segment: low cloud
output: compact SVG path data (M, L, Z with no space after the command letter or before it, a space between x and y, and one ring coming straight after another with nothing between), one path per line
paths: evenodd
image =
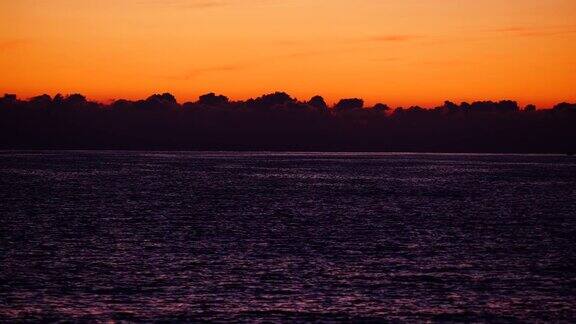
M144 0L139 2L139 4L146 5L156 6L171 7L183 8L202 9L209 8L226 6L230 4L230 1L218 0Z
M370 38L370 41L379 42L406 42L416 40L421 38L423 37L418 35L396 34L390 34L386 35L383 35L377 36Z
M231 72L241 70L249 67L251 64L229 64L227 65L222 65L203 67L193 68L188 70L184 73L179 75L166 76L167 79L188 80L193 79L199 76L216 72Z
M0 40L0 51L6 51L15 49L23 47L29 44L31 42L30 41L19 39L12 39L8 40Z
M243 3L242 1L238 0L142 0L137 3L144 5L163 7L170 7L182 9L207 9L227 6L236 4ZM249 3L271 2L273 0L253 0Z
M487 31L499 33L504 33L508 35L520 37L535 37L550 36L576 33L576 26L568 25L563 26L550 26L538 27L516 26L494 29Z

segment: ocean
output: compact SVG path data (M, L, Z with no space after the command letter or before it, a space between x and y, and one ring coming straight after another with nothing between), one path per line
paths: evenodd
M400 153L147 152L95 151L0 151L0 321L88 321L249 322L432 321L445 322L576 321L576 158L558 155L414 154Z

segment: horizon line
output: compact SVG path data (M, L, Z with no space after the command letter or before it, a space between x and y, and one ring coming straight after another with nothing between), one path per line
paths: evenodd
M232 98L220 93L212 92L208 92L197 96L195 100L187 100L179 101L176 96L169 92L154 92L146 96L134 97L128 96L125 98L94 99L79 92L57 92L53 94L46 92L40 94L29 96L25 96L12 92L3 92L3 98L14 96L17 100L27 102L43 96L49 96L52 101L59 96L63 98L68 98L74 96L81 96L88 102L106 106L112 105L116 102L123 101L134 102L145 101L157 96L171 95L175 100L175 103L179 105L198 103L203 96L209 95L222 96L226 98L230 104L239 103L245 103L249 101L268 96L278 94L286 94L293 100L298 103L307 103L312 99L316 97L325 98L321 95L313 95L306 99L301 99L285 91L278 90L264 93L260 95L244 98ZM490 98L480 99L452 100L447 99L435 104L425 104L427 105L413 104L388 106L385 101L375 101L372 103L360 97L344 97L326 103L328 108L334 108L340 101L347 100L362 100L363 104L369 104L361 108L368 108L382 104L387 106L392 110L400 108L406 109L414 107L426 109L433 109L441 106L447 103L453 103L457 105L487 102L495 103L506 102L514 102L520 107L534 106L537 110L551 109L557 105L567 103L571 104L576 102L568 99L564 100L554 101L545 105L540 105L532 103L524 103L520 100L503 97L499 99Z

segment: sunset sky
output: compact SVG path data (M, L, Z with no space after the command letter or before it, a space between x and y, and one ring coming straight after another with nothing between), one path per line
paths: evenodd
M460 101L511 99L544 107L560 101L576 101L576 0L226 0L0 0L0 93L15 93L24 98L43 93L82 93L95 100L106 101L116 98L141 98L157 92L171 92L183 103L211 90L239 100L278 90L285 91L302 100L319 93L331 102L344 97L362 97L369 103L384 102L390 105L437 105L445 100Z

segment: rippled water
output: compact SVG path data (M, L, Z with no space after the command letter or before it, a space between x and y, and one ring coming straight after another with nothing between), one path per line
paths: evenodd
M576 320L576 159L562 156L291 153L29 152L0 152L0 320L86 320L251 321L430 320L447 321Z

